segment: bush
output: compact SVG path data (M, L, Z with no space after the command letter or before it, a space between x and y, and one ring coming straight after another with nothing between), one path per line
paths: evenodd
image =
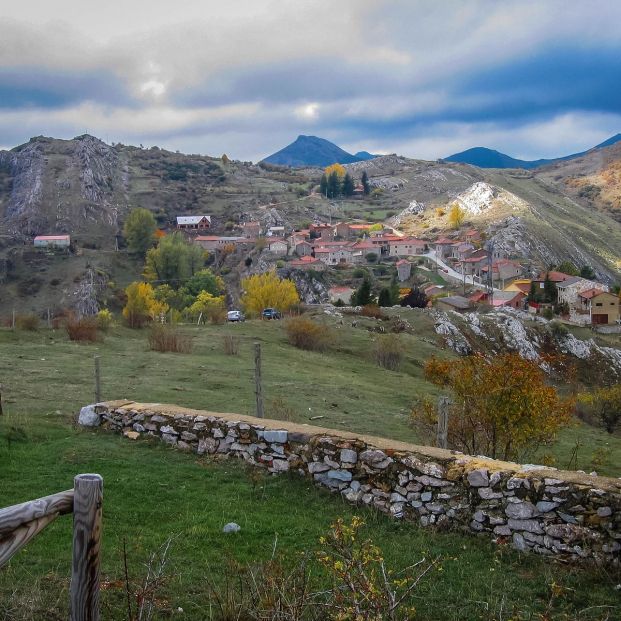
M95 342L100 340L97 319L94 317L90 317L79 319L70 316L65 323L65 329L70 340L82 342Z
M386 315L378 305L374 304L368 304L363 306L360 312L361 316L370 317L377 319L385 319Z
M223 335L223 347L225 355L239 355L239 347L240 341L239 337L231 335Z
M396 371L400 368L402 363L404 350L402 342L397 335L393 334L379 336L376 342L374 352L376 362L379 366L388 370Z
M324 351L328 348L331 338L330 330L325 326L315 322L305 317L297 317L287 320L285 326L286 333L289 343L294 346L301 349L313 351Z
M547 307L543 309L542 313L541 313L544 318L550 320L554 318L554 312L552 308Z
M353 277L356 278L362 278L366 276L367 274L366 270L362 268L355 268L353 272Z
M17 329L28 331L34 331L38 330L39 326L39 317L35 314L26 314L22 315L20 314L15 316L15 325Z
M96 318L97 326L102 332L106 332L113 326L114 322L114 318L112 313L107 309L102 309L97 313Z
M154 351L178 353L191 353L192 349L192 341L190 337L182 334L175 328L161 324L154 324L150 331L148 339L150 349Z
M565 325L558 321L552 321L549 326L551 332L553 336L557 338L561 338L567 335L569 331Z

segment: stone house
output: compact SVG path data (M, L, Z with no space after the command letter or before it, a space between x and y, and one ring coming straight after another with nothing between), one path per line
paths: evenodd
M313 247L310 242L304 240L300 240L296 238L292 238L290 247L292 252L298 256L302 257L304 256L308 256L312 254Z
M397 240L393 240L389 242L389 255L403 257L425 254L428 248L427 242L426 241L414 238L400 238Z
M558 294L558 304L566 303L570 309L575 309L580 310L582 302L579 298L579 294L588 290L608 291L608 286L576 276L575 276L556 283Z
M438 258L448 258L451 254L453 245L456 241L446 238L441 238L435 241L434 246L435 251Z
M311 236L316 239L320 239L324 241L330 241L334 239L335 235L335 229L332 225L326 224L311 224L309 228Z
M242 223L241 227L243 236L249 238L255 238L260 236L262 228L261 223L257 221L247 222Z
M288 251L288 246L286 240L279 238L272 237L274 238L268 238L267 247L268 251L272 253L277 255L282 256L286 255Z
M458 261L462 261L472 255L475 250L474 246L470 243L458 242L451 246L451 257Z
M352 248L345 246L330 246L326 247L315 248L314 252L316 257L327 265L332 266L332 265L347 264L352 262Z
M287 265L294 269L303 270L324 271L326 267L325 263L318 259L312 256L307 255L289 262Z
M411 270L412 266L411 262L404 259L400 259L402 260L397 261L396 265L397 271L397 277L400 282L403 282L409 279L411 275Z

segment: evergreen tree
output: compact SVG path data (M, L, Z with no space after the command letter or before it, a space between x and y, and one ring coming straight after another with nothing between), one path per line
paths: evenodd
M378 299L378 305L382 307L387 307L392 306L392 299L391 292L389 288L381 288Z
M558 292L556 284L550 280L548 272L546 273L546 277L544 281L544 294L545 302L551 303L553 304L557 302Z
M425 308L428 303L428 299L425 293L416 286L411 289L411 291L400 302L401 306L406 307L421 308Z
M353 196L355 186L354 181L350 174L346 173L343 180L342 191L345 196Z
M593 269L589 265L585 265L580 269L580 273L579 275L583 278L590 280L594 280L596 278L596 274L595 274Z
M336 171L332 171L329 175L327 181L327 194L328 198L334 198L338 197L341 193L341 179Z
M530 290L528 297L529 301L533 303L537 301L538 296L537 287L536 283L533 281L531 281Z
M364 189L364 194L367 195L370 193L370 185L368 180L368 176L366 171L363 171L361 181L362 185Z
M364 306L370 304L372 301L371 288L371 284L369 279L366 276L363 281L359 287L352 296L352 305L357 306Z
M324 173L321 178L320 183L320 191L321 195L326 196L328 187L328 179L325 173Z
M398 305L400 300L400 289L399 284L397 279L397 275L396 270L392 277L390 289L391 299L391 305Z

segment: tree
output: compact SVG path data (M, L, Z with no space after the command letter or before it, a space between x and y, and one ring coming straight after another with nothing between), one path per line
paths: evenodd
M370 185L368 180L368 176L366 171L363 171L361 179L361 183L363 187L364 191L364 194L367 195L370 193Z
M596 275L592 267L588 265L583 265L580 270L580 271L579 275L583 278L590 280L594 280L596 277Z
M393 305L391 293L390 289L385 287L381 289L378 298L378 305L382 307L389 307Z
M352 196L354 192L355 186L354 181L352 177L349 173L346 173L343 179L342 187L342 191L344 196Z
M579 271L573 263L569 261L564 261L559 264L557 270L568 275L576 276L579 275Z
M221 157L222 164L226 166L227 165L231 162L230 161L229 157L225 154L224 153Z
M460 228L463 223L465 219L466 213L464 209L456 202L452 206L449 212L448 217L449 224L456 229Z
M600 422L606 431L611 434L618 428L621 423L621 384L615 384L615 385L598 389L592 393L588 393L580 395L579 399L581 403L586 405Z
M202 269L205 264L205 251L199 246L187 242L181 233L175 233L160 239L157 248L152 248L147 251L144 274L148 280L155 281L168 282L172 287L177 288L186 280Z
M127 301L122 313L127 322L128 326L132 328L140 328L147 322L154 319L168 311L168 306L164 303L156 299L153 288L149 283L139 282L132 282L125 290Z
M416 286L410 290L410 292L400 301L400 305L404 307L422 308L426 308L428 304L428 299L427 295Z
M280 279L275 272L268 272L251 276L242 280L241 285L243 292L241 300L243 306L248 314L260 314L263 309L270 307L282 311L286 311L299 302L299 296L294 282L288 279Z
M125 222L123 233L130 251L142 257L144 257L148 249L153 245L157 228L155 219L152 213L146 209L138 208L131 211Z
M188 308L188 312L194 317L199 317L202 315L208 318L213 323L218 323L225 318L225 305L224 296L215 296L205 290L199 292L194 303Z
M326 196L327 196L328 183L328 179L326 174L324 173L321 178L320 183L320 191L321 195Z
M225 285L223 279L219 276L215 275L210 269L206 268L194 274L186 283L184 288L188 293L194 297L198 296L202 292L207 292L213 296L219 296L223 294L225 290Z
M549 274L547 272L544 280L543 295L544 301L548 303L555 304L557 300L558 296L558 290L556 284L549 278Z
M370 281L366 275L359 287L352 295L351 304L354 306L365 306L373 302L373 298L371 292L371 285Z
M334 198L338 197L341 193L342 189L341 179L335 170L328 175L327 181L327 194L328 198Z
M431 382L452 392L452 402L449 413L448 430L449 446L473 455L481 455L508 460L521 458L542 445L551 443L559 430L570 423L575 403L572 399L561 399L555 388L546 383L546 376L536 361L526 360L515 352L487 358L479 354L458 360L439 360L433 357L425 364L425 376ZM435 404L427 400L411 414L413 424L428 433L435 433L437 418Z
M528 298L529 302L533 303L537 302L539 298L539 294L537 289L537 285L535 281L531 281L529 293Z
M346 174L346 170L343 165L339 164L340 163L335 163L325 168L324 172L328 178L332 173L336 173L341 180Z

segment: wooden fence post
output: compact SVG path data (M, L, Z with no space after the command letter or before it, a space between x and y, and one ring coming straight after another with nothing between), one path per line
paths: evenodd
M50 329L51 329L51 317L50 310L48 307L47 312L47 328Z
M14 332L16 325L16 313L14 308L12 311L12 329Z
M437 446L444 449L448 448L448 422L450 401L448 397L442 395L438 400L438 412L437 435Z
M254 346L255 380L256 413L257 418L264 418L263 405L262 389L261 370L261 347L260 343L255 343Z
M70 595L71 610L70 615L71 621L99 621L100 540L101 536L102 507L103 495L103 478L97 474L82 474L75 477L74 481L73 524L73 550Z
M2 396L2 391L3 387L1 383L0 385L0 415L3 415Z
M101 400L101 389L100 366L100 356L96 355L94 356L95 376L95 402L100 404Z

